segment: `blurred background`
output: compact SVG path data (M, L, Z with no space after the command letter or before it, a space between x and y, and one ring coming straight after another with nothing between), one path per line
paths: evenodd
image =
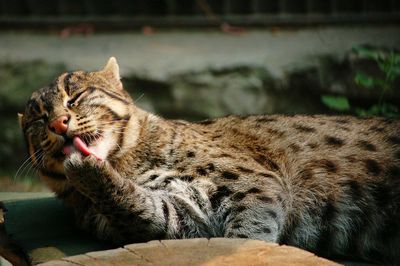
M392 0L147 0L120 0L106 1L84 0L0 0L0 191L42 191L47 190L39 182L30 163L26 161L25 144L17 122L17 112L22 112L31 92L48 84L56 77L67 70L97 70L102 68L110 56L115 56L119 63L125 87L136 100L136 104L147 110L169 118L196 120L232 114L284 113L289 114L343 113L362 116L375 115L394 117L399 116L400 98L399 84L400 68L400 1Z

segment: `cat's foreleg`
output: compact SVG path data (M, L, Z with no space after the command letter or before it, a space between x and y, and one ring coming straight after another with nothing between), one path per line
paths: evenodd
M190 194L192 190L187 187L188 195L164 190L153 190L139 186L129 179L123 178L111 167L107 161L98 161L94 156L83 157L77 153L69 156L65 163L66 176L75 188L92 202L94 206L107 220L119 235L112 237L121 241L145 241L164 238L212 236L213 229L209 221L209 215L199 203L195 202L194 197Z

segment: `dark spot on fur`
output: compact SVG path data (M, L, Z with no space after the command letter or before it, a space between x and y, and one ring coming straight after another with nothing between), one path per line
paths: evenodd
M183 181L189 182L193 181L194 177L189 175L182 175L184 176L179 176L179 179Z
M365 140L362 140L358 141L357 145L361 148L368 151L377 151L376 146Z
M213 209L214 208L218 207L222 199L227 197L231 195L233 192L226 186L222 186L218 187L216 192L210 197L210 201L212 205Z
M400 151L396 151L395 153L395 157L398 159L400 159Z
M241 205L239 206L238 206L235 208L235 212L238 213L245 211L247 208L246 206Z
M276 135L277 137L281 137L285 135L285 133L286 132L275 129L270 128L266 128L265 130L272 135Z
M294 128L301 132L309 133L317 131L315 129L315 128L310 127L302 125L297 124L293 126L295 127Z
M284 201L283 200L281 196L282 195L277 195L277 200L280 202Z
M258 193L263 192L258 188L254 187L250 189L245 193L250 193L248 194L253 193Z
M390 118L384 118L382 119L385 124L390 124L394 123L395 120Z
M248 238L248 236L243 234L237 234L237 237L242 238Z
M213 163L209 163L209 165L208 163L206 167L208 171L213 172L215 171L215 167Z
M203 168L202 167L198 167L197 166L196 171L199 175L203 175L203 176L207 175L207 171Z
M187 157L191 158L194 157L195 157L195 153L192 151L188 151L187 153Z
M333 162L329 160L326 159L316 160L316 165L318 165L322 167L323 168L325 168L328 172L332 173L336 173L338 170L338 166Z
M216 135L212 137L212 140L215 140L220 138L223 136L220 134L218 135Z
M163 199L162 202L162 206L165 222L165 226L168 227L169 221L169 210L167 204ZM164 231L167 232L167 230ZM164 228L167 229L169 228Z
M262 195L264 196L257 196L257 199L264 202L268 203L272 203L273 201L274 200L270 197L266 196Z
M230 146L232 149L239 150L239 147L238 146L233 144L233 145ZM214 147L213 145L212 147Z
M334 121L339 124L345 124L349 123L349 121L345 119L341 118L337 119Z
M238 202L236 201L241 201L245 196L246 198L246 194L242 192L238 192L234 194L231 199L233 199L231 200Z
M261 173L263 172L257 174L263 177L270 178L274 178L273 175L266 173Z
M350 131L350 128L342 126L339 126L338 128L345 131Z
M305 169L300 172L300 177L304 179L305 180L309 180L313 178L313 175L312 170L308 169Z
M370 129L371 131L378 132L379 133L384 131L384 128L376 126L372 126Z
M380 174L382 170L381 166L380 166L376 160L370 159L366 159L365 161L364 159L366 169L369 174L375 175L375 176Z
M268 210L267 212L271 218L272 217L274 219L278 218L277 217L277 213L276 212L272 210Z
M312 149L314 149L318 147L318 144L314 143L309 143L306 145Z
M336 137L329 136L325 136L325 143L331 146L339 147L344 145L344 141L343 140Z
M265 122L273 122L278 120L275 118L265 117L261 117L263 118L257 118L256 121L258 122L262 122L260 123Z
M400 168L396 166L393 166L388 169L388 174L392 177L399 178L400 180Z
M289 148L294 152L299 152L301 149L299 145L295 144L293 144L293 143L289 145Z
M231 228L233 229L237 229L242 228L242 225L240 223L237 223L233 224Z
M186 168L181 166L176 168L178 170L176 171L183 172L187 169Z
M217 121L213 120L205 120L197 122L197 124L205 125L209 125L214 123Z
M263 230L264 233L270 234L271 233L271 229L267 227L264 227Z
M357 160L355 155L350 155L343 157L351 163L355 163Z
M396 145L400 144L400 137L395 136L391 136L389 137L388 138L389 142L391 142L391 143Z
M253 173L254 171L250 169L243 167L240 166L236 168L238 169L238 170L243 173Z
M154 174L152 175L148 178L152 181L153 181L159 177L158 175Z
M218 156L216 157L223 157L232 158L234 157L230 154L226 153L222 153Z
M226 179L235 180L237 180L239 177L239 175L235 173L229 171L226 171L222 172L222 177Z
M229 238L234 236L233 232L230 232L225 236Z
M322 210L322 214L321 221L323 228L321 231L317 245L318 252L324 254L325 251L329 249L333 232L332 231L330 227L332 220L336 215L338 212L332 201L333 200L328 200L328 201L325 206Z
M354 180L350 180L345 183L346 187L347 185L350 189L350 191L352 198L358 198L362 195L363 191L360 184L356 181Z
M169 184L173 179L174 181L174 177L168 177L164 180L164 184Z
M264 166L266 165L267 166L272 170L274 171L278 171L279 170L279 166L272 160L263 155L260 154L254 157L255 162L256 161L260 164Z
M386 183L381 182L383 183L379 184L374 184L370 185L369 190L371 193L373 197L376 202L376 206L382 207L387 206L389 205L392 200L392 195L393 188L391 187Z
M338 212L332 200L330 198L322 210L322 220L326 226L327 225L330 224L331 220L335 217Z

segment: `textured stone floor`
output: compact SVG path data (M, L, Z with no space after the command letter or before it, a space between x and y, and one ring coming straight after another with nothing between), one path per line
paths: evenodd
M316 256L311 253L293 247L285 246L281 246L256 240L236 239L214 238L209 240L204 238L200 239L172 240L153 241L142 244L134 244L111 250L88 253L81 255L63 258L63 259L40 264L44 266L90 265L201 265L276 265L333 266L339 264Z

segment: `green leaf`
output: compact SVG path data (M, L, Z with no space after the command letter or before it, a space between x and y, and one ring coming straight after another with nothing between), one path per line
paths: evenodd
M321 98L322 102L331 109L339 111L346 111L350 110L350 105L347 98L343 96L338 96L322 95Z
M398 118L400 115L400 111L398 107L392 104L388 103L383 103L381 110L382 115L386 116L384 117Z
M376 83L374 78L362 72L357 72L354 78L354 81L357 85L365 87L370 89L374 87Z
M360 46L356 46L352 49L357 53L360 58L376 60L380 57L380 55L379 51L372 49L367 48Z
M365 117L369 115L367 110L366 110L363 108L357 108L359 107L355 108L355 112L358 116L363 117Z

